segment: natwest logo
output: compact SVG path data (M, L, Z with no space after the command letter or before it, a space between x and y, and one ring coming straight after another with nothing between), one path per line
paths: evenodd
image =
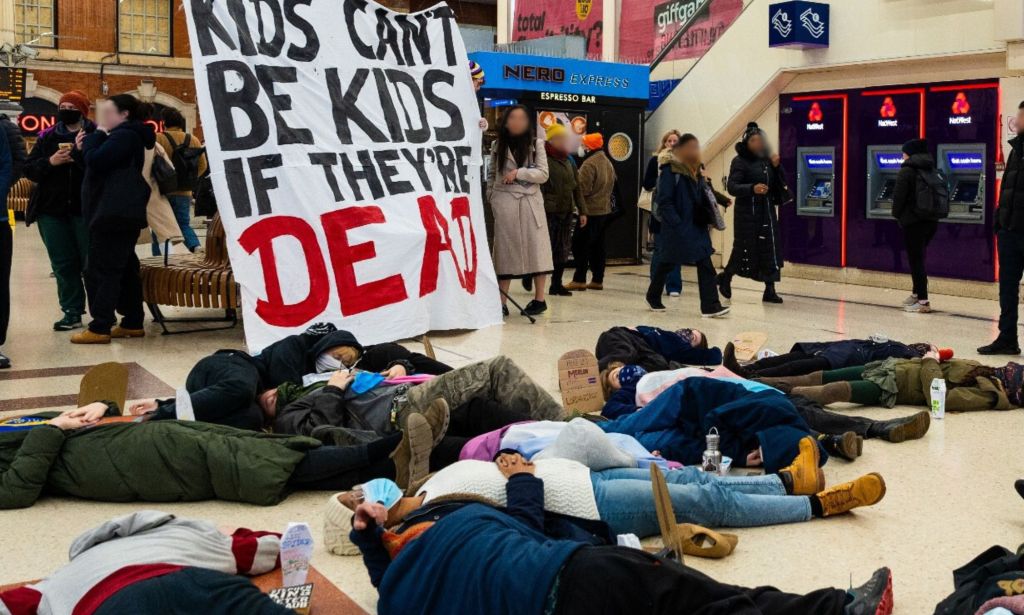
M886 96L880 109L880 116L883 118L895 118L897 114L897 109L892 97Z
M815 101L812 104L808 112L808 122L805 128L809 131L824 131L823 112L819 102Z
M952 106L952 114L961 116L970 114L971 106L964 92L958 92Z

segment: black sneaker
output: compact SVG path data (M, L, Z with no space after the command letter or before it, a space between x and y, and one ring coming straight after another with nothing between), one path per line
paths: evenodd
M720 303L718 306L714 307L710 310L702 313L702 318L720 318L725 316L730 312L730 308L723 306Z
M9 358L0 351L0 369L9 369L11 366L11 362Z
M883 567L875 572L867 583L857 588L850 589L847 593L847 603L844 610L845 615L891 615L893 608L892 574L889 568Z
M1024 478L1016 480L1014 485L1017 492L1024 499Z
M763 303L781 304L784 303L783 299L777 293L773 291L774 292L764 294L762 299Z
M507 305L503 304L502 307L502 312L503 318L507 318L510 314Z
M731 287L731 283L732 275L726 272L723 272L717 275L717 282L720 294L726 299L731 299L732 292Z
M53 324L53 331L69 331L82 328L83 324L80 316L69 314L65 314L63 318Z
M651 311L658 312L663 312L667 309L665 305L661 301L660 297L653 300L647 296L646 301Z
M997 338L994 342L988 345L977 348L977 353L981 355L1019 355L1021 350L1017 341L1011 342Z
M524 313L531 316L535 316L541 314L547 310L547 306L545 301L531 300L524 309Z

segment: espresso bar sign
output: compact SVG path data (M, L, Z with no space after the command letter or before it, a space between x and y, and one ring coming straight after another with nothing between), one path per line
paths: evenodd
M479 181L481 150L478 107L468 70L468 58L451 9L443 3L421 12L401 15L369 0L314 2L310 0L186 0L196 82L217 199L226 231L233 270L242 287L247 343L253 351L321 320L354 331L363 343L391 341L433 330L480 328L501 321L496 281L487 246Z

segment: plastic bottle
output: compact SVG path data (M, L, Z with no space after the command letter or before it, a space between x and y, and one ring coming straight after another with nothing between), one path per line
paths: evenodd
M941 420L944 419L946 400L946 381L942 378L934 378L930 387L931 415L933 419Z

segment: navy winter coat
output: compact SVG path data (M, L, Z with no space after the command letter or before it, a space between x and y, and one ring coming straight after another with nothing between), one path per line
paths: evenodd
M147 226L146 211L151 190L142 173L146 150L154 147L155 135L151 126L137 121L127 121L114 128L108 133L100 130L95 131L83 140L82 155L85 162L85 173L82 184L82 213L92 229L116 232L141 229Z
M875 342L871 340L855 339L830 342L811 342L797 343L792 347L791 352L799 352L824 358L828 361L831 369L836 369L859 366L889 358L911 359L922 357L919 352L907 345L896 341Z
M680 163L670 163L662 166L656 194L657 209L658 215L661 219L661 227L656 239L655 248L659 262L670 264L691 264L696 263L710 256L713 252L708 226L697 222L697 209L703 205L703 199L707 198L705 192L693 175L680 172L681 167Z

